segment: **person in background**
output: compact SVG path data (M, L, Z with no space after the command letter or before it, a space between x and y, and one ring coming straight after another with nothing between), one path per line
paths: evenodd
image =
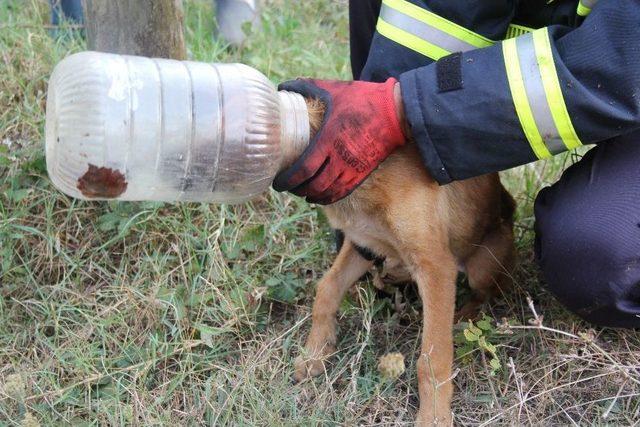
M64 19L74 24L83 24L83 17L82 0L49 0L51 8L51 25L58 26Z
M216 0L216 19L220 35L231 45L235 47L239 47L245 42L247 35L245 31L247 24L255 29L259 21L258 7L255 0Z
M247 23L254 29L259 22L258 8L255 0L215 0L216 6L216 19L220 35L226 41L231 45L235 47L239 47L245 42L247 34L245 30ZM83 13L82 0L49 0L51 11L51 25L56 27L65 21L72 24L78 25L82 25L84 21ZM53 32L57 37L57 29L54 28Z
M51 32L54 37L58 37L58 26L65 22L75 25L82 25L84 21L82 4L82 0L49 0L51 15L51 25L54 27Z

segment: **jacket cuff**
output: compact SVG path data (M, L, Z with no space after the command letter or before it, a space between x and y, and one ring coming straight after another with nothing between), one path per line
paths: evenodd
M409 125L412 137L422 158L423 162L434 179L441 185L447 184L453 181L453 180L445 167L430 136L425 124L426 122L421 105L424 101L421 86L417 80L417 74L409 72L401 75L399 80L402 93L406 119Z

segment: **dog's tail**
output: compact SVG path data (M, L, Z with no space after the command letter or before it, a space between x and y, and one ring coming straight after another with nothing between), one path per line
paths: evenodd
M501 196L500 194L501 202L501 211L500 215L503 222L513 226L514 222L514 216L516 208L516 204L515 201L509 192L501 184Z

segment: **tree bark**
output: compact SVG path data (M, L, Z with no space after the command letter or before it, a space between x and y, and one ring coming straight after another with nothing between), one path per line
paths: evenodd
M83 0L88 47L91 50L122 54L179 59L186 59L186 50L184 41L182 0Z

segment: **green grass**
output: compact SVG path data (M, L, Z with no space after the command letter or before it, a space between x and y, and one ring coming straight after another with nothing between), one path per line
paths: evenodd
M326 377L295 386L291 384L292 364L308 329L314 284L333 259L331 233L319 210L295 198L273 192L244 205L86 203L67 198L53 188L46 177L43 150L44 106L48 76L57 60L83 48L83 41L71 35L54 41L47 33L47 3L39 0L0 0L0 341L0 425L30 425L26 418L44 425L299 425L336 424L387 425L412 423L417 403L414 361L419 347L420 307L409 289L403 293L411 303L396 313L391 299L378 293L366 281L352 291L340 312L340 348ZM520 168L503 176L519 204L516 232L521 261L516 274L516 290L486 308L494 322L526 326L533 315L525 298L531 294L546 326L555 330L493 328L489 338L503 367L492 376L488 356L477 350L458 359L454 408L457 424L598 424L631 425L640 421L640 334L599 328L592 339L579 335L590 328L560 307L540 284L532 258L533 199L541 186L553 182L572 157L566 156L551 162ZM243 62L262 70L275 82L298 76L349 78L346 3L327 0L301 1L268 0L262 19L262 28L242 50L231 51L212 37L214 12L207 0L186 1L187 37L191 58L202 61ZM396 350L406 356L409 370L396 382L383 381L375 370L378 356ZM463 324L456 328L457 338L463 337Z

